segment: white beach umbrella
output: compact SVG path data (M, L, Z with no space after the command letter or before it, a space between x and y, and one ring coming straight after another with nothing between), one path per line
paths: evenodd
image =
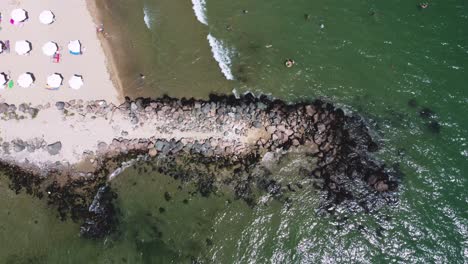
M15 51L20 55L25 55L29 53L32 49L32 46L30 42L25 40L21 40L23 41L17 41L15 45Z
M52 24L55 20L55 15L49 10L46 10L42 11L39 17L40 22L43 24L47 25Z
M77 75L75 74L70 78L69 83L70 88L77 90L81 88L83 85L84 84L83 79L81 75Z
M28 17L27 12L23 9L14 9L11 13L11 18L14 22L15 23L21 22L25 21Z
M48 76L47 81L47 83L48 87L53 88L57 88L61 86L63 81L63 77L59 74L58 73L54 73L54 74Z
M34 83L34 77L32 73L24 73L20 75L17 82L19 86L20 86L24 88L28 88L30 86Z
M6 85L9 80L9 78L7 74L3 72L1 73L0 74L0 85L2 86Z
M43 53L47 56L52 56L58 51L58 47L57 43L50 41L43 45L42 49Z
M81 54L81 44L79 40L73 40L75 41L70 41L68 45L68 48L71 54L77 55Z

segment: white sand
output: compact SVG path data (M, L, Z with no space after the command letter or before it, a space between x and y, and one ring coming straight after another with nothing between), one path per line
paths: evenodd
M73 99L94 100L102 99L117 104L121 102L120 87L116 87L111 80L102 46L97 36L95 25L84 0L0 0L0 10L2 17L0 36L1 41L10 40L10 54L0 54L0 72L5 72L10 74L11 79L15 81L15 85L13 89L0 90L0 101L17 104L30 101L33 105L42 104L47 102L68 101ZM55 41L61 48L61 63L53 63L51 58L43 54L42 47L47 41ZM11 25L9 21L11 11L17 8L22 8L28 11L29 19L20 26ZM45 89L47 76L55 72L63 74L64 80L59 90L53 91ZM15 42L19 40L27 40L32 43L33 49L29 56L21 56L15 53ZM17 85L18 76L25 72L32 72L36 78L35 84L28 88L23 88ZM83 55L75 56L68 53L68 41L79 39L84 47ZM83 75L85 84L80 90L74 90L68 87L68 80L74 74ZM56 15L56 21L50 25L44 25L39 22L39 14L44 10L50 10Z

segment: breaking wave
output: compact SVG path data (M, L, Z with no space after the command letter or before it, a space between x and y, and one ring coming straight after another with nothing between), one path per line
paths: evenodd
M151 29L151 26L153 19L148 8L145 6L143 9L144 17L145 18L143 18L146 25L148 29Z
M223 41L217 39L210 34L207 37L207 38L211 47L214 59L218 62L220 68L226 79L230 80L234 80L234 77L231 71L231 65L232 63L231 58L232 54L233 56L234 50L228 48Z
M193 8L193 9L198 20L200 22L203 24L208 25L206 13L206 0L192 0Z

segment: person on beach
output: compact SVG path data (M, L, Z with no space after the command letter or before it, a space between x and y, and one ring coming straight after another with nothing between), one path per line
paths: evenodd
M288 69L289 68L293 67L295 63L294 60L290 59L288 59L285 61L285 65Z
M104 29L103 24L99 24L101 25L97 27L96 28L97 33L103 33L104 31Z

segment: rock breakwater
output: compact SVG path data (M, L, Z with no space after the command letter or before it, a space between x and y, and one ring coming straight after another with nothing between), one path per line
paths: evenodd
M19 109L12 105L4 104L0 105L3 116L0 125L2 134L1 165L18 192L22 188L39 197L45 197L58 208L64 218L68 215L78 221L83 221L82 234L89 237L102 237L110 232L115 221L112 200L114 196L107 186L107 181L118 174L122 167L130 166L129 159L150 164L150 168L185 181L195 181L201 195L207 196L221 186L229 186L238 198L254 206L258 199L255 190L259 189L278 199L290 202L287 193L303 186L300 182L284 182L270 177L271 164L290 152L300 153L310 158L309 166L301 177L314 180L312 186L325 194L319 212L334 212L339 206L352 211L373 211L394 200L397 183L396 177L382 165L369 157L369 153L378 150L377 144L372 140L364 123L359 118L345 115L343 111L319 100L309 103L289 104L279 100L272 100L264 96L258 98L248 94L240 98L212 95L209 100L181 99L166 97L157 99L139 98L133 101L128 98L123 104L116 106L102 101L84 102L80 101L58 102L54 105L34 106L24 105ZM29 134L18 131L20 126L24 129L30 129Z

